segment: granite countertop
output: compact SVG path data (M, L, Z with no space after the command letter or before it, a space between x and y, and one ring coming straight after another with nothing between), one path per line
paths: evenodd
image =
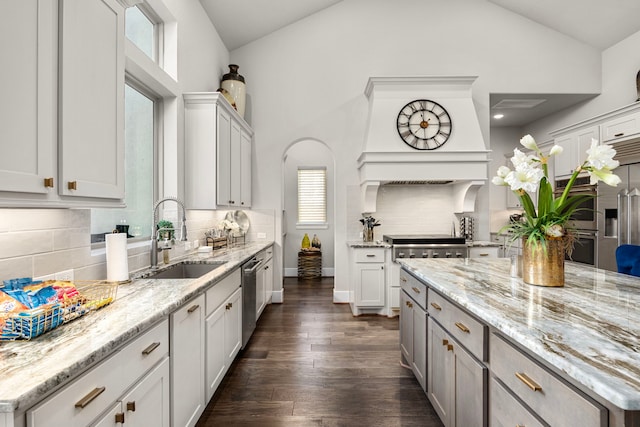
M490 241L485 241L475 240L470 242L469 243L468 241L467 246L474 247L499 247L503 246L502 243L498 242Z
M403 259L398 261L432 287L543 360L550 366L586 390L590 390L623 410L640 410L640 282L639 278L569 262L565 266L565 286L561 288L546 288L525 284L522 279L509 277L510 259Z
M110 355L128 341L151 327L206 289L226 276L254 254L274 243L272 242L255 242L214 253L213 257L203 258L196 254L176 259L173 263L185 261L199 263L210 261L227 261L226 263L197 279L148 279L148 269L133 274L131 283L120 285L114 302L103 308L55 329L29 341L12 341L0 342L0 413L26 410L62 384L67 382Z

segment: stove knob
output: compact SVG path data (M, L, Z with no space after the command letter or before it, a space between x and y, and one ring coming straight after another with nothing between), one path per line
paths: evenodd
M398 258L404 258L405 256L404 252L399 252L397 255Z
M428 258L428 254L427 252L423 252L422 254L422 258Z
M463 254L459 252L456 253L456 258L462 258L463 256Z
M449 252L446 252L445 254L446 258L451 258L452 256L453 255Z
M438 258L439 256L439 254L434 252L433 254L433 258Z
M415 258L415 254L411 253L409 256L409 258Z

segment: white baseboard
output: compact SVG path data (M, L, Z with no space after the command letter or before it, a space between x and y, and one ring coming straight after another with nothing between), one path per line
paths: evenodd
M283 292L284 294L284 289L280 289L282 290L273 291L272 294L272 303L283 303L284 300L283 296L284 298Z
M284 271L284 276L287 277L296 277L298 276L298 272L297 268L285 268ZM334 277L335 272L335 268L323 268L322 271L322 276L325 277Z
M333 302L336 303L349 303L349 291L336 291L334 288L333 295Z

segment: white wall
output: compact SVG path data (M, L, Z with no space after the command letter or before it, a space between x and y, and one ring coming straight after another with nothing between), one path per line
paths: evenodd
M322 142L311 140L303 140L292 145L286 152L286 158L284 162L284 204L286 223L286 237L283 243L284 256L283 257L286 276L297 276L297 255L300 249L302 239L305 233L309 235L310 240L315 233L321 241L323 276L333 276L334 262L334 236L335 232L334 209L334 159L330 150ZM328 228L322 229L301 228L297 227L297 171L299 166L308 167L327 167L327 218Z
M357 196L350 188L359 184L355 163L362 146L367 115L367 103L363 91L370 76L459 75L479 75L473 87L474 100L487 146L489 139L489 96L490 92L515 93L592 93L600 91L600 52L568 37L484 1L387 0L345 0L335 5L232 52L231 60L243 68L251 103L252 126L256 132L256 155L259 161L254 172L254 203L256 207L277 209L281 204L281 173L272 173L280 168L282 156L288 145L299 139L313 138L326 142L336 158L336 290L347 290L347 244L349 230L359 227L357 212L352 212L348 202ZM489 236L489 188L480 189L476 211L479 218L477 225L479 236ZM389 143L403 144L400 139ZM281 283L276 277L275 287Z

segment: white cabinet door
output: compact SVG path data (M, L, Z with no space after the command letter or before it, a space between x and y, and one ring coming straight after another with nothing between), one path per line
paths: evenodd
M119 427L124 426L125 415L123 411L121 402L117 402L112 408L108 410L106 414L101 417L97 422L91 425L91 427Z
M217 179L215 166L217 157L216 146L217 112L218 108L214 102L205 100L198 96L184 95L185 109L184 117L185 147L185 202L187 209L216 209L216 195Z
M486 401L488 393L487 388L488 371L486 367L478 362L459 344L455 343L453 352L455 357L454 377L451 381L455 381L455 409L453 413L455 421L454 425L459 427L475 425L478 426L486 426L487 422L485 414Z
M241 151L240 172L241 176L240 201L240 205L245 208L251 207L252 191L252 168L251 135L244 131L241 131Z
M272 300L273 288L273 260L269 259L266 264L264 268L265 291L266 297L266 304L270 304Z
M163 361L156 366L127 393L121 400L124 413L126 426L131 427L145 427L149 426L164 427L169 427L170 423L169 371L169 358L165 357Z
M557 177L561 177L571 175L575 166L575 160L572 154L572 148L574 143L574 139L573 135L569 135L559 138L557 138L554 142L563 149L563 153L554 157L554 175Z
M413 335L413 361L411 365L415 376L425 392L427 385L426 386L427 350L427 312L414 302L412 311Z
M225 304L225 325L224 344L227 360L229 367L242 347L242 290L239 289L233 293Z
M400 310L400 345L401 353L408 366L412 366L413 360L413 311L412 307L413 303L408 295L404 291L400 291L400 301L401 305Z
M3 63L0 69L0 87L3 98L0 108L0 127L2 134L0 145L3 154L0 158L0 191L31 193L46 193L50 191L45 184L45 179L54 179L55 159L54 147L56 134L55 119L56 115L55 104L56 75L55 56L57 52L56 43L55 23L57 18L56 3L48 0L23 0L18 2L0 2L0 51L3 55Z
M240 170L241 162L241 128L238 122L232 119L231 124L231 132L230 149L231 153L230 166L230 176L228 177L227 184L230 188L230 206L240 206L241 200L241 168Z
M204 328L204 320L205 299L204 295L200 295L175 312L171 316L171 363L172 427L194 426L204 409L205 401L205 376L204 345L205 341Z
M428 352L428 360L427 391L428 397L434 408L438 414L445 427L449 427L453 425L452 408L454 397L453 368L454 370L453 346L446 332L430 317L428 319L428 342L427 346Z
M571 175L577 167L581 165L586 159L586 150L590 148L592 139L599 139L599 126L592 126L587 128L564 135L555 139L554 143L563 148L563 153L554 157L554 169L553 174L556 178L561 177L567 177Z
M217 201L218 205L226 206L230 204L232 199L231 190L229 182L231 174L231 160L232 156L231 149L231 117L229 113L219 106L217 116L217 158L216 162L217 170Z
M59 149L59 194L66 196L79 196L118 199L124 199L124 8L115 0L60 0L60 34Z
M384 264L380 263L356 263L356 305L359 307L380 307L385 305L385 277Z
M206 383L207 387L206 400L210 400L221 381L228 368L226 363L227 359L224 346L225 324L225 316L226 312L225 305L223 302L206 320Z

